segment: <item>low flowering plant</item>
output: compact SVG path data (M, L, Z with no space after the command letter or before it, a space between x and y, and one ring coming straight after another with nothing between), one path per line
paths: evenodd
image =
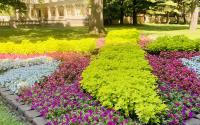
M100 103L87 93L86 93L81 89L79 81L82 78L80 77L81 73L89 63L89 58L82 55L78 55L77 53L66 54L62 54L54 53L52 56L56 57L63 60L62 64L60 65L58 70L57 70L42 83L37 83L31 88L23 90L18 99L18 101L22 101L27 104L31 104L32 108L38 110L42 116L50 120L49 125L62 124L106 124L111 125L122 124L120 125L129 124L133 124L133 121L128 118L124 118L124 116L117 112L112 109L108 109L100 105Z
M161 115L162 119L163 119L162 123L171 125L178 124L185 124L185 121L195 116L195 115L200 113L200 89L199 84L200 86L200 81L198 78L198 74L192 70L191 70L187 67L189 63L188 62L186 67L182 61L187 61L192 59L195 55L196 56L200 55L200 53L198 52L178 52L174 51L172 52L162 52L161 51L159 55L152 55L148 54L147 57L150 63L153 68L153 72L159 79L159 93L162 99L167 105L168 109L166 113L163 115Z

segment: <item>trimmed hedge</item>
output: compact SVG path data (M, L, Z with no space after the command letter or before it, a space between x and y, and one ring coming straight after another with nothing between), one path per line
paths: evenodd
M156 82L157 78L151 74L151 68L146 60L144 59L145 53L137 44L125 43L127 44L112 45L108 45L103 48L100 52L98 56L96 57L82 74L83 79L81 82L82 88L98 99L104 106L118 110L122 111L126 115L132 115L136 114L140 120L145 123L152 122L159 122L158 114L165 110L166 107L160 99L155 89L157 88Z
M198 51L199 49L199 45L200 41L198 40L192 40L185 36L181 35L177 36L170 36L160 37L156 40L155 41L150 43L146 48L147 51L151 53L158 53L162 51Z
M49 52L53 52L57 51L62 52L70 51L83 52L88 52L94 50L96 47L96 43L95 39L91 38L82 39L78 40L58 40L51 38L47 39L49 40L43 41L39 41L35 43L31 42L27 40L22 41L22 43L16 43L10 42L4 43L0 43L0 53L18 54L43 54Z
M111 45L115 44L128 43L130 43L128 42L134 43L138 41L139 39L139 32L135 29L124 29L122 30L113 30L108 33L106 37L106 43L107 45L109 44L113 44Z

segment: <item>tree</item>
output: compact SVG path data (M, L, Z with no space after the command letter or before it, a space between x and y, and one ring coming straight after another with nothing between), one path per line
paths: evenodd
M171 0L167 0L163 3L160 4L163 6L163 10L166 15L166 23L169 24L170 23L170 19L169 16L170 18L170 13L173 13L171 12L175 13L179 13L177 9L176 10L177 5L178 4Z
M20 0L0 0L0 12L5 11L7 11L11 8L13 8L15 17L15 19L11 19L10 23L10 27L15 28L17 28L15 21L17 16L16 17L17 13L24 13L26 9L26 7L25 3Z
M24 12L26 10L26 6L25 3L20 0L0 0L0 13L2 11L6 11L7 10L11 7L13 7L13 9L18 10L21 12Z
M176 8L178 12L176 15L177 19L177 24L181 23L180 22L180 17L184 18L183 19L183 23L186 24L187 23L186 16L189 11L190 0L174 0L174 4L175 2L177 4Z
M124 22L125 10L126 6L124 4L126 0L104 0L104 18L107 24L112 24L112 21L113 19L120 20L120 24L124 24L123 20Z
M133 25L137 25L138 23L137 19L137 15L140 13L146 13L146 11L150 9L150 7L154 6L158 3L154 0L126 0L127 12L129 13L131 12L133 23Z
M89 24L89 32L92 34L104 34L105 32L104 24L103 19L103 0L90 0L91 10L90 9Z
M193 31L197 29L198 22L199 12L199 0L195 0L192 2L191 9L192 14L191 19L190 26L190 30Z

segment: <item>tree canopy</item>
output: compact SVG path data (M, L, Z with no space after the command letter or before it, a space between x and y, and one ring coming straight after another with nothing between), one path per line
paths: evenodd
M21 12L25 11L26 10L26 6L25 3L20 0L0 0L0 13L2 11L6 11L7 10L11 7L13 7L16 11L16 9L20 11Z

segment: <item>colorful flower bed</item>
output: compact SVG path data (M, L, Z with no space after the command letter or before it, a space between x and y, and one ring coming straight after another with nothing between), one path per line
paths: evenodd
M167 111L166 115L163 116L163 123L166 124L172 124L170 125L179 124L184 124L185 120L187 120L190 118L194 117L196 113L197 114L200 113L200 81L198 78L198 76L194 70L191 70L187 67L182 64L187 64L185 65L190 66L197 67L194 65L190 65L191 61L189 60L195 60L197 59L193 58L191 58L200 54L199 52L162 52L158 55L148 55L147 58L148 58L150 63L153 68L153 73L157 76L158 76L160 84L159 83L160 94L163 99L167 105L169 110ZM190 61L190 63L187 62Z
M144 37L139 43L143 49L147 49L152 54L147 54L137 43L139 33L134 29L129 30L118 30L109 32L105 40L100 38L96 45L100 50L95 51L97 55L91 56L89 52L95 49L95 42L91 39L84 39L88 42L70 40L67 42L62 40L56 41L52 39L39 43L33 43L25 41L20 44L10 43L0 43L0 53L5 53L0 55L0 84L6 87L19 95L18 101L31 105L31 108L39 111L41 115L49 120L48 125L67 124L105 124L110 125L156 124L167 124L171 125L184 124L186 120L193 118L196 114L200 114L200 52L180 52L172 51L164 52L161 50L197 50L198 46L198 41L193 46L193 40L188 43L186 38L181 36L160 38L155 43ZM174 39L180 46L171 43ZM162 45L162 40L166 40L166 45ZM29 47L38 44L34 49ZM73 51L84 52L82 54Z
M99 102L95 100L88 94L81 90L80 83L78 82L81 78L80 77L81 73L89 63L89 58L82 55L74 54L73 53L69 54L59 54L55 53L51 55L63 61L58 70L46 79L45 82L36 84L30 89L25 89L21 94L19 100L24 102L28 104L31 104L33 109L37 109L41 114L43 116L51 120L48 124L99 124L99 123L111 125L120 124L133 124L131 120L125 119L123 115L119 115L121 114L111 109L106 109L105 107L101 106Z

